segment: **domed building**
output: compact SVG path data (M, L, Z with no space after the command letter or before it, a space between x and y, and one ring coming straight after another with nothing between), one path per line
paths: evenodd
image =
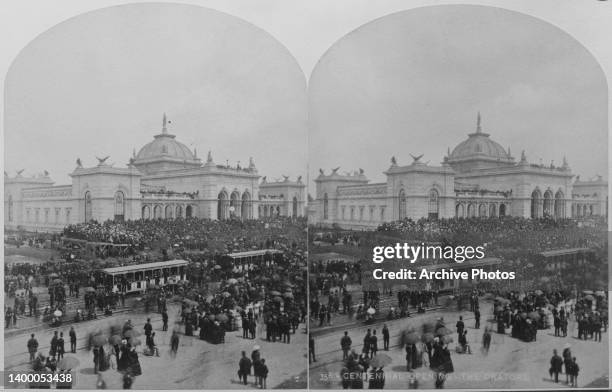
M168 122L164 113L161 132L130 158L127 167L117 167L106 162L110 157L98 158L97 166L85 167L79 158L76 162L76 166L71 174L72 184L55 186L48 173L26 178L20 173L10 178L5 172L5 229L10 230L43 231L60 231L68 224L91 221L150 219L171 219L193 217L223 220L228 219L256 219L260 217L289 216L296 217L305 215L305 186L300 177L294 182L287 177L282 181L261 181L253 158L249 158L248 165L216 164L210 151L205 162L198 158L196 150L192 150L168 132Z
M339 174L337 168L327 175L322 168L316 180L316 197L310 206L309 221L322 226L336 225L349 229L373 229L382 223L403 219L467 217L518 216L529 218L551 217L555 219L593 215L607 216L607 203L608 195L607 182L600 177L589 181L576 181L564 156L561 166L529 163L524 150L518 163L510 152L492 139L488 133L483 132L480 114L478 114L475 131L453 149L449 150L439 167L421 162L422 156L412 156L412 163L403 165L393 156L390 167L384 172L387 181L380 183L370 183L363 171Z
M140 171L144 174L150 174L166 170L182 169L200 167L202 164L201 160L197 157L195 149L193 152L185 145L176 140L175 135L169 134L167 130L167 120L165 114L163 120L162 132L154 136L154 140L142 147L138 153L133 158L132 164Z

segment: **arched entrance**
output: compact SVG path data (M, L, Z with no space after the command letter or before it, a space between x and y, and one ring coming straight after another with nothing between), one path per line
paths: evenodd
M462 218L464 217L465 209L464 205L460 203L456 205L456 217L458 218Z
M115 201L115 207L114 220L119 222L124 221L125 207L125 200L124 193L120 191L116 191L114 199Z
M534 219L541 217L541 208L542 202L541 195L540 191L536 189L532 192L531 199L531 218Z
M495 204L490 204L489 209L489 216L493 217L497 216L497 209Z
M481 217L486 217L487 215L487 208L485 204L481 204L479 205L479 209L478 216Z
M87 191L84 196L84 212L85 222L89 222L93 219L92 210L92 205L91 192Z
M476 208L474 204L473 203L469 203L467 209L467 216L470 218L472 218L476 216Z
M142 219L148 220L149 219L151 214L150 208L148 205L144 205L142 209Z
M242 201L240 209L241 211L241 218L244 220L249 219L252 217L251 208L251 200L250 195L248 192L244 192L242 196Z
M555 194L554 207L554 215L556 219L564 218L565 216L565 205L563 192L560 190Z
M329 218L328 215L329 202L327 193L324 194L323 203L323 219L326 220Z
M506 206L505 204L501 204L499 208L499 216L501 217L506 216Z
M182 218L183 216L183 210L181 205L177 205L176 208L176 218Z
M298 200L296 196L294 196L293 199L292 203L292 207L293 217L298 217Z
M429 193L428 214L428 218L431 219L437 219L439 215L439 194L437 190L436 189L432 189Z
M193 217L193 207L190 205L188 205L185 210L185 214L186 218L190 218Z
M543 211L544 210L543 216L546 217L552 217L553 215L553 196L552 191L548 190L544 193Z
M238 192L234 192L231 194L230 201L230 208L229 206L230 217L237 217L241 216L240 211L239 195Z
M398 216L400 220L405 218L407 217L407 213L406 208L407 208L406 203L406 197L405 193L403 189L401 189L399 193L398 202L399 203L398 208Z
M167 205L165 208L165 219L173 219L174 217L174 213L173 215L174 209L172 205Z
M220 192L218 196L217 217L218 220L224 220L228 218L228 200L227 193L223 191L221 192Z
M154 214L153 213L154 219L161 219L162 217L162 208L160 205L156 205L153 210Z

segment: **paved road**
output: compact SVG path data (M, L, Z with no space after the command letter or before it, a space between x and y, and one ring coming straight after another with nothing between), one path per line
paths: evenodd
M399 347L399 334L410 326L417 328L426 320L434 320L438 317L442 316L452 331L459 315L463 315L468 331L468 341L472 348L473 354L454 354L455 342L449 345L455 370L447 379L445 388L489 389L494 388L555 388L548 375L549 361L555 347L560 353L565 343L570 343L581 369L580 376L580 386L584 386L606 375L608 371L608 333L604 333L602 342L582 341L573 337L577 335L572 322L567 338L554 337L553 329L538 331L537 342L526 343L508 336L494 333L490 350L487 356L480 351L483 329L487 324L486 320L491 313L491 304L481 300L482 323L481 329L475 330L471 312L439 311L387 323L391 332L391 350L385 353L392 357L393 362L385 367L386 379L386 389L407 389L410 373L405 370L405 351ZM317 353L317 362L311 363L309 376L311 389L337 389L341 387L339 376L342 366L340 344L341 330L315 338ZM377 328L379 335L382 324L375 327L359 325L348 330L357 351L361 352L363 337L368 328ZM433 374L429 369L419 368L414 373L418 380L420 389L434 387ZM379 337L379 349L383 338ZM456 342L456 334L452 335Z
M295 388L304 388L306 384L306 375L304 371L307 367L307 341L302 324L293 336L291 344L266 342L260 326L256 340L242 339L241 331L227 332L225 344L213 345L194 337L181 336L177 358L172 358L169 353L169 341L171 332L161 332L161 318L157 313L151 316L156 337L156 342L160 348L160 358L138 355L144 374L136 378L133 389L201 389L203 385L208 389L252 389L253 376L249 381L251 385L245 386L238 383L236 372L241 350L250 352L255 344L261 345L262 358L265 358L270 372L267 382L269 388L279 385L289 385ZM68 354L76 357L80 362L79 368L73 371L76 377L76 389L94 389L97 377L93 372L93 360L91 352L86 350L86 336L95 330L108 328L112 324L123 323L129 318L137 329L142 330L147 316L142 313L133 313L128 316L124 314L97 321L76 324L75 328L79 339L77 354ZM25 333L5 340L5 362L7 370L23 370L28 368L26 346L29 334ZM109 389L121 389L121 375L113 370L107 370L103 375ZM54 329L49 329L37 334L42 351L47 352ZM174 324L178 308L172 307L170 311L170 330ZM67 327L62 330L67 337Z

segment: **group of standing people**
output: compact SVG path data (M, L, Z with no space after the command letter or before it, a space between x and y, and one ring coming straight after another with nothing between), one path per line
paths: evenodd
M247 357L246 352L242 351L242 355L239 364L238 376L241 382L246 386L248 382L248 376L251 375L251 368L255 377L255 386L256 386L262 389L267 389L266 382L269 371L264 358L261 358L261 355L259 346L255 346L251 354L251 358Z

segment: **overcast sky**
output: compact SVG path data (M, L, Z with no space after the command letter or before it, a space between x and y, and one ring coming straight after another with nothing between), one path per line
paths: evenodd
M312 107L316 122L311 135L310 171L342 165L341 171L363 167L372 179L380 180L392 154L402 163L410 163L409 153L425 153L424 160L436 165L446 152L474 130L476 111L482 111L484 128L502 145L511 147L515 157L525 148L529 159L560 162L564 152L575 172L588 176L605 170L605 103L596 96L605 89L599 73L566 69L575 64L585 69L596 68L577 42L544 22L498 9L441 12L453 7L443 7L429 20L418 20L419 9L367 23L400 10L441 3L437 0L332 0L182 0L211 8L146 5L147 9L165 7L162 12L134 12L118 16L134 6L105 9L57 24L82 13L126 2L122 0L56 0L26 0L5 5L0 16L0 72L13 65L5 83L6 168L11 174L24 167L29 174L47 169L58 182L65 183L78 155L88 164L96 163L94 155L111 154L111 160L121 165L159 130L162 111L166 111L179 140L197 149L201 158L211 148L216 162L246 160L253 155L263 175L303 174L307 151L294 146L305 143L304 81L331 46L314 75L312 96L321 96ZM514 9L553 22L587 45L608 72L612 71L612 53L609 43L612 2L556 0L472 0L477 3ZM584 83L578 96L590 101L566 102L567 89L580 90L578 80ZM530 99L542 106L541 94L549 98L557 92L562 93L538 109L526 110ZM211 10L215 9L253 23L267 32ZM427 48L409 37L426 35ZM427 55L405 61L407 54L421 51ZM499 73L508 71L511 79L499 81ZM407 35L403 20L413 23ZM409 95L404 86L415 79ZM509 55L502 44L514 47ZM479 69L495 71L481 76ZM469 54L460 52L464 47L474 51ZM432 62L444 69L427 67ZM355 91L363 95L346 98ZM494 92L488 83L502 89ZM555 101L565 101L564 110ZM599 81L600 89L589 87ZM328 139L319 136L329 131Z
M374 21L361 27L342 38L321 58L310 79L310 173L315 176L320 166L328 172L331 167L341 166L341 171L363 168L371 180L385 180L382 172L390 166L390 156L396 156L400 165L412 163L409 153L416 155L424 154L422 161L438 166L448 151L467 138L467 134L475 131L477 112L482 114L483 130L519 159L523 148L529 161L560 165L565 154L574 172L585 177L607 173L607 93L605 76L591 54L571 37L557 28L531 17L495 8L476 6L440 6L400 12Z
M89 13L64 22L37 38L23 50L10 69L6 84L6 166L12 172L25 168L27 175L47 169L59 184L69 181L67 174L75 168L75 160L80 156L85 166L97 164L95 157L111 156L109 161L123 167L128 161L134 149L138 150L160 133L164 111L170 121L169 131L204 159L210 149L216 162L247 165L251 155L261 174L273 179L285 174L293 177L306 174L307 116L306 81L302 70L286 48L266 32L237 18L201 7L161 4L145 4L113 7Z

